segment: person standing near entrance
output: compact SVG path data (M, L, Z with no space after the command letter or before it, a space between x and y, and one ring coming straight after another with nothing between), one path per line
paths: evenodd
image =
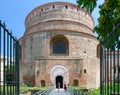
M60 88L60 83L59 81L57 85L58 89L58 93Z
M67 90L67 86L65 82L64 87L65 93Z

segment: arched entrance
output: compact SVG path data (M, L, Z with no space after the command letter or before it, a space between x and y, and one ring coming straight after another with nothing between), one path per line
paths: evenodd
M45 80L41 80L41 87L45 87Z
M58 88L58 81L60 84L60 88L63 88L63 77L61 76L57 76L56 79L56 88Z
M74 80L74 86L78 86L79 84L78 80Z
M55 88L57 88L57 84L59 80L61 87L62 89L63 87L63 83L69 84L69 74L68 70L65 66L59 65L54 66L52 69L51 67L50 74L51 81Z

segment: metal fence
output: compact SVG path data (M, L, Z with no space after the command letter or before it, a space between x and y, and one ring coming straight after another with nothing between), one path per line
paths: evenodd
M101 47L100 52L101 53L100 62L101 66L100 64L100 79L101 77L100 82L100 95L120 95L120 37L118 36L117 38L117 34L118 35L120 35L117 29L118 29L118 27L112 31L106 38L107 39L103 39L105 40L101 42L101 46L99 47Z
M49 89L41 90L31 95L48 95L52 92L52 88L47 88Z
M6 29L6 25L0 21L0 95L19 95L19 43L17 39L13 36L12 35L11 31L10 33L8 29Z

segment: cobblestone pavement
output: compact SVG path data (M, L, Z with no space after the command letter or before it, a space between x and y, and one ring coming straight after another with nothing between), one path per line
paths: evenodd
M69 95L71 94L67 91L66 93L64 90L65 89L60 89L58 93L58 89L56 89L52 91L49 95Z

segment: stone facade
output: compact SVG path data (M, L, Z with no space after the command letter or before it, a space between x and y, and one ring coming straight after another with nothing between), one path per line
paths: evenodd
M97 54L98 50L98 45L99 43L93 33L94 23L92 16L89 13L73 4L65 2L52 2L54 3L50 3L43 5L42 5L34 9L30 12L26 18L25 22L26 30L24 34L20 39L21 45L21 65L20 63L21 71L20 73L21 77L21 83L34 86L47 86L52 85L57 88L57 82L60 81L61 87L62 88L64 83L71 85L81 86L89 88L94 88L99 87L99 79L100 74L99 59Z

